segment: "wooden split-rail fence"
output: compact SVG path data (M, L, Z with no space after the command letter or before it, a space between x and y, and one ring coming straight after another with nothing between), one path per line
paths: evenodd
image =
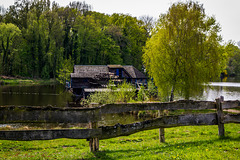
M70 108L60 108L48 106L49 107L25 106L0 106L0 124L21 123L90 123L91 125L89 129L55 129L33 130L4 130L0 131L0 140L21 140L25 141L34 140L48 140L62 138L81 139L85 139L89 140L90 148L91 151L95 151L99 150L99 140L112 138L122 136L126 136L140 131L152 129L160 128L160 141L164 142L164 128L183 126L206 125L218 125L219 132L219 136L224 136L224 123L240 123L240 114L231 114L223 112L223 109L240 109L240 101L223 101L222 97L214 102L210 101L201 101L183 100L165 103L143 103L109 104L91 108L76 108L78 107ZM103 114L122 113L132 111L142 111L144 110L157 110L161 112L165 110L217 110L212 113L196 113L168 116L163 116L149 120L125 125L117 124L114 126L104 126L96 127L98 122Z

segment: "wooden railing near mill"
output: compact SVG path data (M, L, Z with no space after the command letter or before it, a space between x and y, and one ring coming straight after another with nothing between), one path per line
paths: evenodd
M54 129L46 130L48 129L40 130L6 130L0 131L0 139L5 140L21 140L25 141L34 140L48 140L62 138L81 139L85 139L89 140L90 148L91 151L95 151L99 150L99 140L112 138L122 136L126 136L140 131L159 128L165 128L181 126L208 125L218 125L219 131L219 136L224 136L224 123L240 123L240 114L234 114L224 113L222 109L240 109L240 103L238 100L234 101L224 101L220 98L214 102L208 101L201 101L183 100L165 103L137 103L115 104L109 104L91 108L63 108L51 107L3 106L0 107L0 124L19 123L90 123L91 125L89 129ZM206 113L186 114L170 116L164 116L141 122L123 125L117 124L114 126L104 126L96 127L99 120L102 114L119 113L132 111L153 110L159 110L160 112L164 110L205 110L208 109L217 110L213 113ZM163 133L160 137L164 137Z

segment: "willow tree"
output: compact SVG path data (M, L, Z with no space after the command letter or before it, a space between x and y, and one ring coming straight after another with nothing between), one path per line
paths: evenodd
M11 62L13 61L13 53L17 51L17 39L21 34L21 32L19 28L15 25L11 23L6 24L4 23L0 23L0 52L2 51L4 53L0 53L0 55L0 59L2 59L2 62L0 62L2 67L1 70L2 70L2 74L8 75L11 74L11 70L12 66Z
M148 40L144 49L145 52L143 58L144 64L148 73L153 79L161 95L167 98L171 94L170 100L173 100L173 93L177 91L180 94L187 99L195 95L200 90L204 87L202 84L210 81L219 76L224 64L224 56L222 48L220 44L221 38L219 35L220 27L214 17L210 17L206 15L203 7L200 3L190 1L185 3L181 2L175 3L171 6L166 14L161 14L157 25L150 39Z

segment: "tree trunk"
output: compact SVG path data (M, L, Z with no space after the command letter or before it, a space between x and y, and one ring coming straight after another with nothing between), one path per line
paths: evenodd
M159 128L159 138L161 143L164 143L165 141L165 133L164 128ZM171 92L170 99L170 101L171 103L174 99L174 87L173 85ZM160 116L164 116L163 113L163 111L159 111L160 115Z
M171 92L170 101L171 103L174 99L174 86L173 86Z
M9 37L7 37L7 44L5 49L4 42L2 41L3 54L2 65L2 73L6 75L8 74L8 69L6 68L8 61L8 56L9 50L8 52L9 46Z

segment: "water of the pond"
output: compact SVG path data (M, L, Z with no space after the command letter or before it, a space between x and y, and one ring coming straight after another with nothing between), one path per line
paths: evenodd
M240 82L212 82L211 84L210 82L210 87L207 88L204 92L203 97L202 95L201 100L212 101L216 100L214 99L221 97L219 96L224 96L224 100L240 100Z
M60 107L66 106L67 102L72 100L71 98L71 94L65 91L64 87L60 86L53 85L49 86L10 86L6 85L4 86L0 86L0 105L14 105L37 106L43 106L50 105ZM207 88L202 92L198 98L195 98L195 100L215 101L215 99L221 96L224 96L224 100L240 100L240 79L228 78L226 82L211 82ZM113 125L117 123L124 124L133 123L138 121L142 121L143 119L131 114L122 114L118 114L104 115L98 125ZM44 128L49 128L49 126L45 124L39 125ZM67 126L63 125L59 127L65 128ZM86 127L86 125L78 125L81 127ZM57 126L56 125L49 125L51 126Z
M25 86L27 85L22 86L0 85L0 105L15 105L36 106L43 106L50 105L59 107L63 107L67 105L67 101L71 101L71 94L68 92L66 92L64 86L58 85L43 85Z
M206 88L203 93L199 98L199 100L214 101L216 100L214 99L221 97L219 96L223 96L224 98L224 100L240 100L240 79L238 78L225 78L223 82L211 82L209 83L209 87Z

